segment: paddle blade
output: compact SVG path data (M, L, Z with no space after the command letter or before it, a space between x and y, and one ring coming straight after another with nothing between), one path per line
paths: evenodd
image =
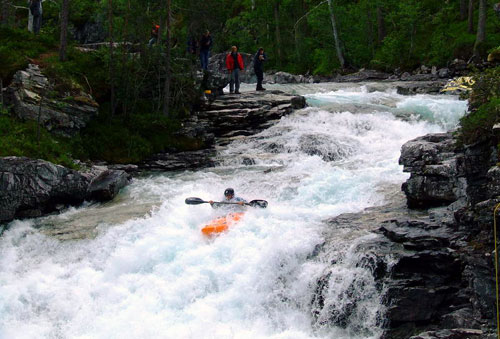
M196 197L190 197L185 199L185 203L191 205L196 205L204 203L206 203L208 202Z
M251 207L255 207L266 208L268 206L268 202L264 200L251 200L248 205L253 206Z

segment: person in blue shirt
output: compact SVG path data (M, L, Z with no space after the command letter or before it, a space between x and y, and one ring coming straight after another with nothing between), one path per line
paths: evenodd
M227 188L224 192L224 198L220 201L223 202L232 203L236 203L241 206L243 207L247 202L246 200L240 197L235 196L234 189L230 188ZM236 205L228 204L220 204L210 200L209 202L213 209L214 208L220 208L222 207L226 209L235 209L233 208L237 206ZM239 205L238 208L240 209Z

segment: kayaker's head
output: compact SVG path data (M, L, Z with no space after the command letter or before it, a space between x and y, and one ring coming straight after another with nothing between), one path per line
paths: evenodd
M224 195L227 200L229 200L233 198L234 196L234 189L230 188L228 188L224 191Z

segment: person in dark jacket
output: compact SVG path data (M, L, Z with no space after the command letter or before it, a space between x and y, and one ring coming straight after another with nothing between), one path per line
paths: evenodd
M42 14L41 0L30 0L29 4L29 8L31 13L33 17L33 32L38 35L41 28Z
M204 34L202 36L200 40L200 55L201 65L202 69L207 70L208 68L208 63L210 50L212 46L213 42L212 38L210 34L209 30L206 30Z
M232 53L228 53L226 57L226 66L230 75L230 93L240 94L239 89L240 87L239 72L244 70L244 66L243 59L240 53L237 52L237 47L232 45L231 52Z
M263 47L259 48L254 58L254 71L257 77L257 83L256 90L259 91L263 91L266 89L262 87L263 77L263 64L266 60L267 58L264 52L264 51Z

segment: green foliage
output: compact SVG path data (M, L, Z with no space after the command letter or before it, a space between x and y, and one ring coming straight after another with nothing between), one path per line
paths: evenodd
M181 139L173 135L179 126L177 121L153 114L133 115L126 121L103 114L99 118L94 120L82 131L80 136L72 146L78 158L86 159L103 160L114 163L136 163L158 152L166 150L175 150L182 151L198 149L202 146L199 141L187 138Z
M475 83L473 86L473 90L470 96L469 101L469 109L472 111L478 108L482 105L487 103L496 97L500 97L500 67L495 67L497 68L488 69L481 73L474 74Z
M485 72L476 74L474 78L476 81L469 99L469 105L470 113L463 117L461 121L462 143L469 144L491 137L493 124L500 122L500 67L495 68L487 70Z
M54 39L47 35L42 35L36 36L24 29L17 29L0 26L0 77L7 79L11 78L17 70L24 68L28 65L29 61L38 58L42 53L46 53L55 47L56 43Z
M465 144L470 144L492 137L492 128L494 124L500 122L500 97L493 97L491 101L482 105L476 110L470 113L461 119L462 142Z
M102 49L95 52L81 52L74 48L69 47L67 51L67 61L63 62L59 61L58 55L52 55L43 60L44 69L43 71L51 80L55 82L55 89L61 93L74 93L83 90L91 94L98 100L106 97L109 91L109 83L107 69L107 57L106 50Z
M76 168L71 157L69 140L65 139L59 139L54 137L43 128L40 128L40 139L37 138L37 123L33 121L22 122L10 117L5 109L0 109L0 156L24 156L42 159L71 168Z

